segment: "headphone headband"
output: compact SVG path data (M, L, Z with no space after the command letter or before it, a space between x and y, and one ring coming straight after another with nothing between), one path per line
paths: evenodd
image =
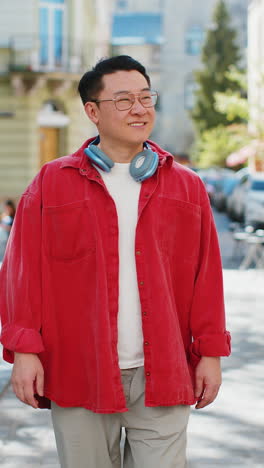
M149 145L145 141L144 144L145 149L136 155L133 159L130 164L129 170L130 174L137 182L141 182L150 177L156 172L158 166L159 158L156 152L152 151ZM100 141L100 137L99 136L90 143L88 147L84 149L85 154L88 156L91 161L101 169L109 173L114 165L113 160L108 157L97 145L98 145Z

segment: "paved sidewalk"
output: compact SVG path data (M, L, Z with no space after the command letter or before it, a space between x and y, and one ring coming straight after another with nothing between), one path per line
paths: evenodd
M264 468L264 446L263 442L264 428L263 422L264 408L264 339L264 325L263 316L264 294L263 282L264 270L251 270L245 271L225 270L224 275L228 322L228 328L232 331L233 343L233 353L231 357L223 359L224 372L222 388L216 402L207 409L192 412L189 428L188 448L189 468L215 468L219 467L234 468ZM13 395L10 388L0 401L0 468L36 468L40 467L59 468L50 418L50 412L46 410L34 410L21 404ZM0 392L10 373L10 366L2 362L0 366Z
M224 270L227 317L227 327L232 333L232 355L228 358L223 358L223 384L217 399L213 404L206 409L192 412L189 428L189 447L188 452L190 464L190 468L215 468L219 467L234 468L264 468L264 462L264 363L264 322L263 318L264 300L264 270L251 270L245 271Z

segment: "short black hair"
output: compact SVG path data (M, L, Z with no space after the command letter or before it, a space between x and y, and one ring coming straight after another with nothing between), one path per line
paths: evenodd
M82 77L79 83L78 88L79 93L83 103L84 104L89 101L97 99L98 95L103 89L103 81L102 79L104 75L114 73L118 71L130 71L135 70L142 74L145 78L150 88L150 79L148 75L144 66L140 63L131 57L126 55L113 56L115 57L101 59L91 70L86 72Z
M11 208L12 212L12 216L14 216L16 211L16 207L14 202L12 201L14 200L8 199L4 201L4 207L8 207Z

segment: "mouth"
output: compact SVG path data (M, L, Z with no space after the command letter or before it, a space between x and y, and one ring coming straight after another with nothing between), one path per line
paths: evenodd
M146 122L133 122L127 125L130 125L128 126L135 127L139 127L137 128L141 127L144 127L146 124Z

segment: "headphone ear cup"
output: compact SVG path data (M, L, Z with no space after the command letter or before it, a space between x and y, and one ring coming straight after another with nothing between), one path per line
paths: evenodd
M96 145L91 144L86 148L84 150L85 154L89 157L94 164L95 164L101 169L107 172L110 172L111 168L114 166L114 162Z
M154 152L150 149L146 149L136 155L131 162L129 170L132 177L138 182L140 182L150 177L155 173L158 166L159 158L156 152Z

